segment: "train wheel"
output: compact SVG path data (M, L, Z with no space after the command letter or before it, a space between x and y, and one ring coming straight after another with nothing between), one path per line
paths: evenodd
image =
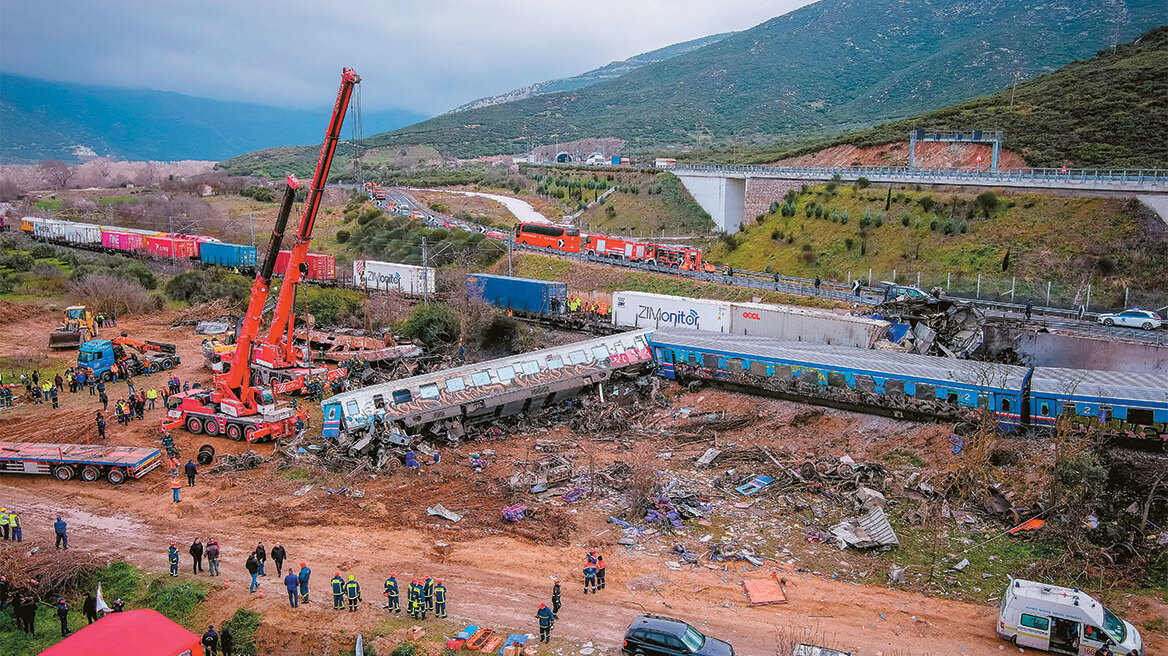
M196 417L188 417L186 423L186 427L188 431L194 434L201 434L203 431L203 424L202 420Z
M228 424L225 433L228 438L235 441L241 440L243 434L241 428L238 424Z
M216 436L220 434L220 427L218 421L214 419L210 419L205 422L204 428L205 432L208 436Z
M83 467L80 473L80 478L84 481L89 482L93 482L100 478L100 470L96 467L92 465L88 465Z
M74 475L74 472L72 467L68 465L58 465L53 470L53 474L59 481L67 481L72 479Z
M115 468L111 468L107 474L107 480L112 484L119 485L126 480L126 474L124 469L116 467Z

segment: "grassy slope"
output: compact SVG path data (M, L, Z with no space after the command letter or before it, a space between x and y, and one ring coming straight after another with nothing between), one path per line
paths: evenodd
M906 140L911 128L1004 130L1009 148L1019 153L1033 166L1168 168L1168 102L1168 25L1151 30L1134 43L1123 45L1113 54L1109 49L1090 59L1069 64L1055 72L1018 84L1011 107L1011 89L925 114L796 148L728 149L721 152L692 153L689 157L696 160L762 163L816 151L839 144L874 146Z
M843 280L850 269L854 276L865 276L871 267L876 278L886 278L895 269L915 280L915 272L924 271L923 285L946 284L946 273L952 272L954 289L974 289L978 273L986 275L982 292L1008 289L1011 276L1018 276L1020 293L1045 296L1045 281L1054 280L1056 299L1092 279L1096 285L1093 298L1102 303L1105 294L1122 299L1123 286L1154 292L1168 288L1168 232L1159 221L1140 218L1133 203L1115 199L1058 197L1025 195L1000 199L1003 205L986 220L979 214L967 219L973 195L896 190L888 213L884 211L887 189L840 187L833 196L821 185L798 197L795 217L767 214L761 223L751 222L733 239L741 244L732 250L725 239L707 257L741 269L777 271L786 274ZM812 203L850 216L847 224L807 217L806 208ZM860 220L866 211L885 218L882 227L869 226L861 237ZM957 202L952 236L942 233L955 198ZM920 201L928 196L938 203L931 213L926 212ZM1011 268L1003 274L1001 264L1007 249L1011 252ZM1096 261L1107 257L1102 269L1111 271L1105 278ZM962 221L967 223L967 234L959 232ZM901 218L907 214L910 226L902 226ZM936 231L929 228L934 218L939 223ZM849 237L854 242L851 250L845 244ZM861 242L866 242L866 253L861 255ZM804 256L804 245L811 247Z

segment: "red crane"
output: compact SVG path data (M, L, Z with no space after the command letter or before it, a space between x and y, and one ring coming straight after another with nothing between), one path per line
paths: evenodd
M277 304L266 336L256 344L257 370L263 380L273 381L289 381L292 385L281 385L285 390L303 383L303 375L294 372L305 371L312 373L311 362L302 362L293 341L294 316L293 311L296 293L296 287L306 272L305 261L329 172L333 161L343 121L355 86L361 79L351 68L345 68L329 125L325 137L297 231L295 235ZM330 377L338 374L334 371Z

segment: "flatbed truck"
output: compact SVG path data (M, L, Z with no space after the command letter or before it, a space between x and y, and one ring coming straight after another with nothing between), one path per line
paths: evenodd
M76 476L89 483L103 477L116 486L129 478L138 479L163 463L161 451L151 448L80 444L0 442L0 473L50 474L62 481L68 481Z

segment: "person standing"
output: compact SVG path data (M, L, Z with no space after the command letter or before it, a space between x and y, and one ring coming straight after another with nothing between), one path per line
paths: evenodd
M205 551L204 546L197 536L189 548L189 553L192 557L192 573L197 574L203 571L202 563L202 559Z
M428 611L433 612L435 608L435 601L434 592L435 582L433 578L427 575L423 587L425 602L425 609Z
M309 582L311 571L305 563L301 563L298 575L301 599L301 603L309 603Z
M441 580L436 580L434 587L434 600L435 604L434 609L436 618L443 619L447 617L446 607L447 595L447 591Z
M0 508L0 534L5 541L10 540L10 529L8 516L6 508Z
M586 594L591 590L595 595L597 582L597 564L589 558L583 568L584 584L584 593Z
M9 604L10 585L6 577L0 574L0 613L6 610Z
M158 392L155 388L151 388L145 392L146 398L148 402L148 409L153 411L158 396Z
M172 491L173 501L176 504L180 502L180 493L181 485L178 478L177 473L172 477L170 486Z
M550 609L547 608L546 604L541 604L536 616L538 620L539 628L539 639L543 642L550 642L550 635L554 622L554 618Z
M61 636L64 637L68 636L72 632L68 629L67 620L69 607L64 598L65 597L59 597L57 601L56 609L61 628Z
M97 427L99 439L104 441L106 438L106 428L107 424L101 411L98 411L95 419Z
M1033 299L1028 299L1024 308L1025 320L1029 322L1031 320L1033 305Z
M814 286L816 294L818 295L820 291L821 287L821 279L819 275L816 275L814 282Z
M221 649L224 656L233 656L233 637L229 631L228 627L224 625L219 636Z
M561 599L561 588L558 576L554 581L552 596L552 612L553 618L558 618L558 615L562 606Z
M262 544L262 542L259 542L254 553L258 563L260 576L266 576L265 569L264 569L267 558L267 554L266 550Z
M201 644L203 647L204 656L217 656L219 643L219 635L214 629L214 625L209 625L208 630L201 636Z
M344 604L345 583L338 572L336 572L330 582L332 589L334 608L334 610L343 610Z
M168 558L170 569L170 577L178 577L179 555L176 543L171 542L168 551Z
M210 576L219 576L219 561L220 549L218 543L213 538L208 541L205 550L205 556L207 560L207 566Z
M298 607L299 601L299 579L296 573L295 574L290 567L289 573L284 578L284 582L287 589L290 607L294 608Z
M286 557L286 550L278 541L271 550L270 555L277 568L277 574L278 576L282 575L282 565Z
M188 459L188 463L184 466L184 470L188 483L188 487L195 487L195 480L197 472L197 467L192 459Z
M24 625L24 632L31 635L35 635L35 619L38 608L38 603L33 595L30 593L22 597L20 604L20 610Z
M11 541L22 542L22 530L20 518L17 512L14 510L8 514L9 526L11 533Z
M88 593L86 593L83 603L83 612L89 625L98 619L96 604L96 599Z
M56 537L55 549L59 549L68 550L67 525L60 515L57 515L54 525L54 529Z
M387 598L385 608L397 614L400 614L399 589L395 574L391 573L384 583L384 593Z
M345 590L348 601L348 608L350 612L354 612L358 610L358 603L361 599L360 587L358 582L355 579L355 575L349 574L348 581L345 586Z
M597 555L597 589L605 589L605 562L602 555Z
M103 404L103 412L108 411L109 398L105 391L101 390L99 397L99 401Z
M55 386L50 389L50 395L53 409L58 409L59 407L58 387Z
M257 578L259 570L259 563L254 552L249 555L245 565L246 568L251 577L250 593L254 593L258 587L258 583Z

